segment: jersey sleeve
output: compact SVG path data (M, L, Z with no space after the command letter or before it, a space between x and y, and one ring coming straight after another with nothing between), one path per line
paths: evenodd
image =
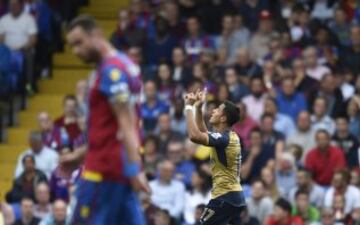
M218 149L225 149L227 146L229 142L229 135L225 133L209 132L208 131L209 143L208 141L208 146L214 147Z
M130 93L129 82L128 77L123 70L114 66L110 66L105 68L104 68L101 75L99 87L99 91L109 99L109 101L114 102L122 102L120 103L128 102L130 98Z

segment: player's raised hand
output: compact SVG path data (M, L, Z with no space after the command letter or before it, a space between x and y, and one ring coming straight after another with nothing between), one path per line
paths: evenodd
M201 108L204 103L205 103L206 99L207 92L206 87L205 89L201 91L198 89L195 95L196 95L196 98L195 107L200 108Z
M197 99L196 95L193 93L189 93L185 95L185 105L192 105L190 106L194 105Z

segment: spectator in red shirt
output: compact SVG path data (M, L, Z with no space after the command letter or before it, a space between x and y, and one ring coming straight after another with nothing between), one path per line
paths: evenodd
M81 129L78 125L77 118L78 112L77 114L78 106L77 101L75 96L71 95L66 95L63 101L64 112L63 115L59 118L55 120L55 126L60 127L64 127L69 135L70 143L73 143L74 139L78 137L81 133Z
M335 170L345 168L346 164L345 157L342 150L334 146L330 145L330 137L329 133L325 130L318 130L316 134L316 141L317 145L314 149L310 150L306 157L305 162L305 167L311 171L314 176L314 180L319 184L323 186L329 186Z
M290 203L284 199L281 198L276 202L274 211L272 217L271 215L265 224L268 225L303 225L304 223L300 217L296 216L291 216L291 212L292 208Z

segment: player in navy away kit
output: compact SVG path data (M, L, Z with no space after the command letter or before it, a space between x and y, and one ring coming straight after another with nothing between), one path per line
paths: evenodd
M139 137L137 129L137 120L135 110L135 100L141 89L139 69L126 55L115 50L105 38L101 30L97 25L95 20L88 16L79 16L70 24L67 36L67 40L75 55L87 63L97 63L96 71L90 79L89 88L88 141L87 145L75 150L72 155L61 159L63 164L71 163L84 157L84 167L81 178L76 190L76 204L72 224L77 225L141 225L145 224L141 208L135 191L141 190L149 192L147 184L140 171Z

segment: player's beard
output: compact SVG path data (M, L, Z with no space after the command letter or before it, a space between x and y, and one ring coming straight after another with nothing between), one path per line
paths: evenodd
M83 56L82 59L86 64L96 63L100 61L100 55L96 49L92 48L91 50L90 48L86 55Z

